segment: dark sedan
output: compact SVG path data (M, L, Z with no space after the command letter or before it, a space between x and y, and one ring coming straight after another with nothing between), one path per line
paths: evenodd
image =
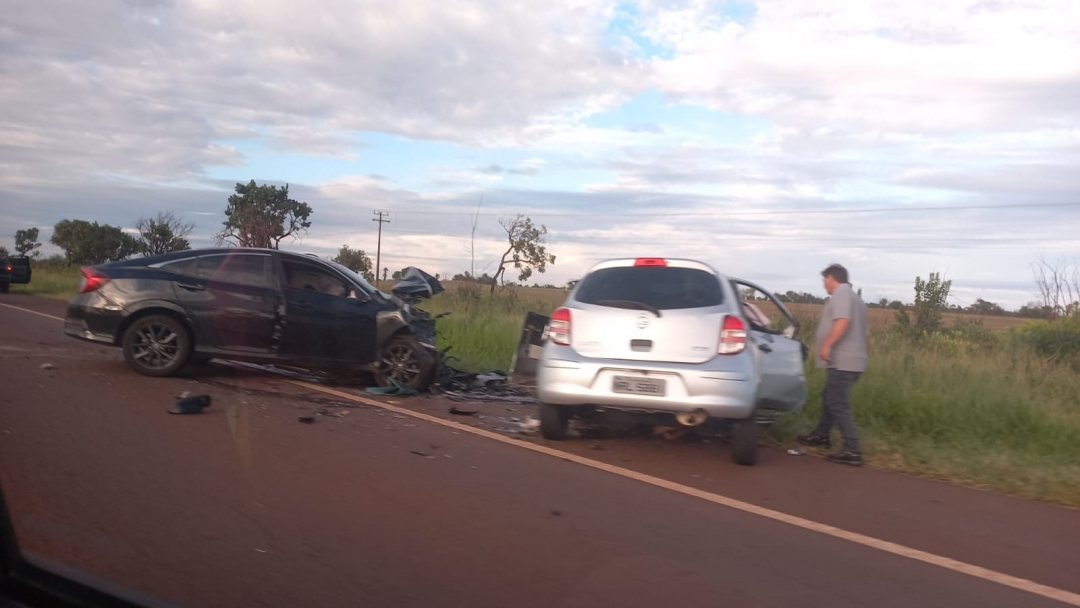
M193 358L213 358L329 369L345 372L370 371L384 387L394 382L420 391L428 386L437 365L434 324L428 315L399 299L379 291L358 274L341 265L311 256L266 249L229 248L185 251L82 268L83 279L68 308L64 332L70 336L121 347L128 364L139 373L151 376L173 376Z

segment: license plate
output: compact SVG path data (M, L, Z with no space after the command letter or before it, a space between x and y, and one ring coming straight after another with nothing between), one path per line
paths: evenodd
M665 380L652 378L636 377L616 376L613 381L613 392L624 394L633 394L655 396L664 396L665 392Z

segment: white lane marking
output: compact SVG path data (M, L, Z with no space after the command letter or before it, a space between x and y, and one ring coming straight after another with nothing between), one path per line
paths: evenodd
M797 527L964 574L1061 602L1068 605L1080 607L1080 594L1074 593L935 554L784 513L649 475L544 446L512 439L500 434L333 389L301 381L287 380L292 384L426 421L459 431L481 436L510 445L562 459L627 478Z
M42 317L62 322L66 321L65 319L46 314L32 310L24 308L1 303L0 302L0 307L7 308L24 312Z
M1068 605L1080 607L1080 594L1070 592L953 559L773 510L631 470L543 446L511 439L500 434L384 403L330 388L294 380L286 380L295 385L384 409L464 432L484 437L510 445L555 457L731 508L858 544L943 568L1061 602ZM64 319L22 308L0 303L2 307L14 309L63 322Z

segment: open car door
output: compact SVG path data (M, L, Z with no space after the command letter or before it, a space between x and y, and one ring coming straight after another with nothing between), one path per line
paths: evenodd
M801 407L807 400L807 390L804 365L806 358L805 347L796 338L799 327L793 315L774 294L749 281L738 279L731 280L740 298L744 316L749 321L751 342L760 365L761 377L757 403L758 408L767 410L788 411ZM785 319L773 320L764 315L754 301L763 303L762 297L771 302ZM755 301L746 300L744 296L757 294Z

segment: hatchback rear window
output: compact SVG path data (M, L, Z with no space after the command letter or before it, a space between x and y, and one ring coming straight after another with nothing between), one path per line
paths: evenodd
M617 267L598 270L588 275L582 280L574 299L582 303L605 306L625 307L628 302L638 303L660 310L670 310L719 306L723 301L723 294L719 281L714 275L698 269L669 267Z

